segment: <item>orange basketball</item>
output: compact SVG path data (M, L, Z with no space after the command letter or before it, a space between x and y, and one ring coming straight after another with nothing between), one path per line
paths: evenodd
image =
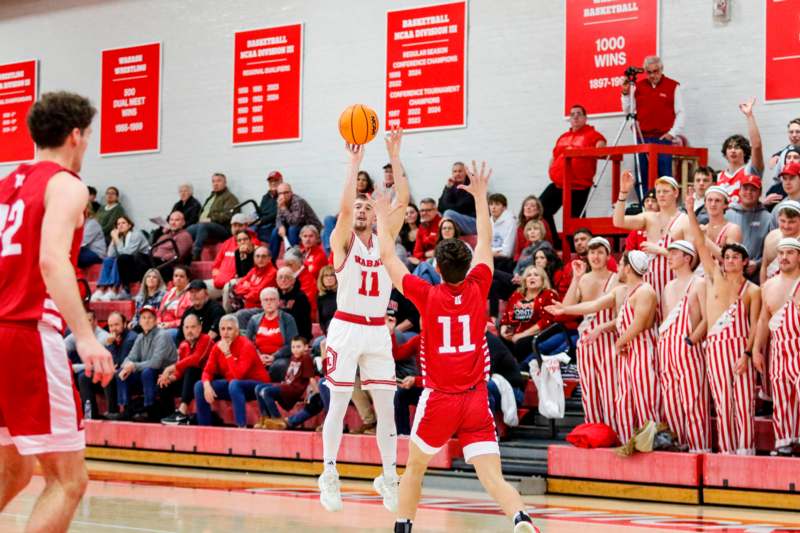
M361 145L368 143L377 135L379 128L379 120L375 111L371 108L362 104L357 104L347 107L341 114L339 120L339 130L341 135L347 143Z

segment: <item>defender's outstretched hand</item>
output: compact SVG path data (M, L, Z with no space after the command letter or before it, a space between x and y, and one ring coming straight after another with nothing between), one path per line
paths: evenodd
M488 191L488 183L492 173L492 169L490 167L487 172L486 161L481 162L480 170L478 170L476 162L472 160L471 170L467 167L466 172L470 182L469 184L460 184L458 188L466 191L474 197L485 196Z
M370 202L375 212L377 218L383 220L388 220L393 213L400 209L404 209L404 206L393 206L391 195L377 190L372 193L370 198Z
M403 133L401 128L398 126L394 126L391 130L386 133L385 138L386 149L390 159L395 158L399 158L402 138Z

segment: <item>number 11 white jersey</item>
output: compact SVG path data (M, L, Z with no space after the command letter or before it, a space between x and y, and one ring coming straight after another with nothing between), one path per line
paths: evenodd
M347 256L336 272L338 284L337 297L337 310L349 314L372 318L384 317L389 303L392 287L392 283L388 273L384 267L380 258L377 234L372 234L367 246L355 234L351 233Z

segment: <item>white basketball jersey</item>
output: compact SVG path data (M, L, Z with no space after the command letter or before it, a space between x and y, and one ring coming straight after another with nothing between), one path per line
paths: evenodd
M337 297L337 310L354 315L373 318L385 316L392 289L392 283L388 273L384 267L380 258L377 234L372 234L369 248L352 232L349 247L349 252L344 262L336 272L338 284Z

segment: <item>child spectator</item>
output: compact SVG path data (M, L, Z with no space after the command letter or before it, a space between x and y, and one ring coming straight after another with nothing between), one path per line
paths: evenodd
M295 336L291 342L291 358L284 378L280 384L264 384L256 387L256 393L262 418L259 423L253 427L263 429L286 429L288 425L287 421L282 418L277 404L287 411L292 409L296 403L302 399L311 379L314 375L314 369L310 354L308 340L300 336Z

